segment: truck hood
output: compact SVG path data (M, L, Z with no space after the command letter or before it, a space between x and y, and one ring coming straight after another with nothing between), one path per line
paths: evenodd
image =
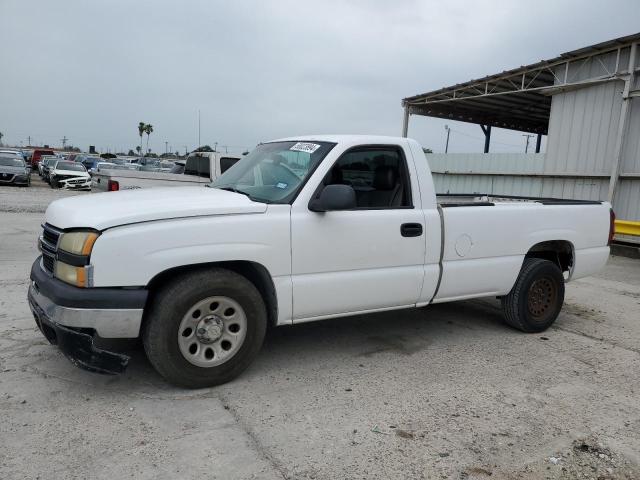
M112 227L135 223L167 219L200 216L258 213L265 213L267 204L254 202L244 195L227 191L199 186L170 187L98 193L67 198L52 202L47 209L45 215L46 222L60 229L73 228L91 228L102 230Z

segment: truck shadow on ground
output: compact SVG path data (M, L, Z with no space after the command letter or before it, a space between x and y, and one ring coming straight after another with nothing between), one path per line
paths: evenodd
M456 303L435 305L424 308L399 310L340 318L269 329L261 353L251 366L236 382L267 374L274 376L285 375L287 367L291 365L292 359L312 365L322 362L340 361L342 365L349 362L357 366L362 362L386 355L411 356L428 348L432 345L459 345L463 338L468 340L470 336L521 335L504 324L498 302L494 300L473 300ZM126 383L128 390L137 390L136 384L140 382L163 389L171 389L153 369L145 357L140 341L124 349L131 357L130 366L125 374L107 378L105 386Z

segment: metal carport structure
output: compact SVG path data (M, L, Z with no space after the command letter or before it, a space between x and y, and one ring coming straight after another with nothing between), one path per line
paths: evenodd
M626 220L625 229L640 230L640 103L634 101L640 94L640 47L640 32L568 52L553 58L451 86L404 98L402 104L404 111L402 134L407 136L411 115L419 115L477 124L481 126L485 136L484 154L430 154L429 159L436 183L442 191L458 188L458 193L475 193L499 185L504 191L492 193L530 194L536 192L546 196L612 201L619 218ZM535 154L489 154L492 126L539 135ZM548 135L546 153L539 153L542 135Z

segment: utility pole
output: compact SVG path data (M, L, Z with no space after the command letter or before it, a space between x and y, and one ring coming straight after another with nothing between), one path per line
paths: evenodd
M534 135L532 134L522 134L522 136L526 137L526 140L525 153L528 153L528 149L530 138L534 137Z
M214 152L217 152L217 148L218 142L214 142Z
M169 153L168 152L168 141L165 141L165 154Z
M446 139L445 152L446 153L448 153L448 149L450 133L451 129L447 126L449 125L445 125L444 127L447 133Z
M28 136L28 144L30 147L31 143L31 138L32 137Z
M184 146L185 152L185 156L187 156L188 155L187 146Z
M198 108L198 149L201 145L201 124L200 115L200 111Z
M61 139L61 141L63 150L64 150L66 146L66 141L67 143L68 139L65 134L65 136Z

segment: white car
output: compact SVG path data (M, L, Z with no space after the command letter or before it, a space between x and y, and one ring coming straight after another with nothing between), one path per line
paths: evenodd
M58 160L50 170L49 175L49 181L51 188L59 188L73 190L91 190L91 178L85 167L81 163L67 160Z
M554 322L563 305L565 283L598 272L608 260L614 217L608 202L526 198L482 195L436 195L427 159L419 143L406 138L365 136L313 136L264 142L207 187L199 186L135 190L56 200L47 208L40 244L42 254L32 266L28 300L41 332L79 366L95 371L118 373L125 369L129 357L97 348L92 338L141 338L149 361L169 382L188 387L204 387L225 383L240 374L258 355L268 325L277 326L482 297L501 297L506 324L525 332L542 332Z

